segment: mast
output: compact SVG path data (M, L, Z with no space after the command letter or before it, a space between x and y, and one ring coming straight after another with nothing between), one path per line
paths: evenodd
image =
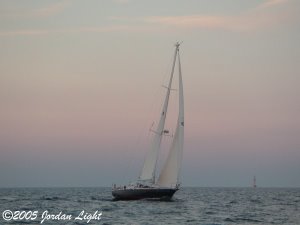
M183 84L182 79L181 66L179 52L179 43L176 43L176 46L178 58L179 80L179 109L177 125L174 138L173 139L171 147L169 151L168 156L159 177L157 183L159 186L168 187L172 187L179 183L179 178L181 166L182 156L183 151L184 133L184 107Z
M175 50L172 68L170 79L167 87L166 88L167 90L163 106L161 113L159 122L157 127L154 131L153 130L154 134L151 144L144 162L144 164L139 180L145 181L149 181L152 183L156 182L155 181L155 173L158 156L159 151L163 134L168 107L169 99L171 88L173 77L176 60L178 50L179 46L179 42L175 46Z
M256 182L256 177L254 175L253 182L253 188L256 188L257 187Z

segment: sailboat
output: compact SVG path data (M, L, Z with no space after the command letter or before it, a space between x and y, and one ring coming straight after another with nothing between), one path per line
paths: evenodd
M141 173L137 181L126 186L117 187L116 185L113 185L112 190L112 194L116 200L125 200L150 199L171 199L175 192L179 189L180 183L179 178L181 167L184 137L184 105L183 88L179 50L180 43L178 41L175 45L175 50L171 73L168 85L166 88L166 93L158 124L155 130L152 130L154 134L151 141L150 147L147 153ZM164 135L168 133L168 130L165 130L165 123L167 115L169 101L176 61L178 62L178 97L179 105L177 125L175 133L172 139L172 143L170 147L168 155L157 179L155 177L158 158L162 139Z

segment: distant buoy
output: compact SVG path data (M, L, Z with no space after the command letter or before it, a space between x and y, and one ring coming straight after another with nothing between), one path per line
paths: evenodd
M257 187L256 182L256 177L254 175L253 182L253 188L256 188Z

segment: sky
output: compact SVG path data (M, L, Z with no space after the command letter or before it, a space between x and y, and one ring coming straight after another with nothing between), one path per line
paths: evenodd
M160 86L167 83L170 73L175 41L183 41L180 50L184 87L185 109L185 139L181 181L183 186L220 187L250 187L255 174L258 187L300 187L300 27L300 2L296 0L190 0L186 1L104 0L53 0L37 1L0 0L0 187L50 187L109 186L113 183L126 183L135 179L140 172L149 141L149 129L153 121L157 121L165 90ZM172 127L172 119L176 118L176 91L173 92L170 109L170 119L166 127ZM162 148L162 158L164 158L170 138L166 138ZM164 161L160 158L159 165Z

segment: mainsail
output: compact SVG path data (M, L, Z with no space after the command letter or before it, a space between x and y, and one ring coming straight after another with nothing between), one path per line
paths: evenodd
M183 87L181 71L181 67L179 53L179 48L178 51L178 55L179 77L179 113L178 118L177 125L174 138L167 158L163 168L158 179L157 183L159 186L166 187L171 187L178 184L181 165L183 149L184 135L184 106L183 91Z
M171 75L167 89L167 91L162 110L159 123L158 124L157 128L154 132L154 134L150 148L145 159L144 165L141 174L139 178L142 181L149 181L152 183L156 182L155 181L155 170L160 147L164 129L167 111L168 107L169 99L171 88L173 77L176 59L177 54L179 45L177 45L175 50L173 63Z
M165 123L169 100L170 94L174 71L176 60L178 56L179 78L179 112L176 130L170 150L164 166L156 183L160 186L165 187L170 187L176 185L178 182L182 157L183 146L184 132L184 112L183 89L180 60L179 53L179 43L176 43L176 47L174 55L174 59L171 74L163 107L161 114L159 123L156 130L155 129L150 149L148 151L140 177L139 176L140 181L150 181L151 183L155 183L155 173L158 155L164 130Z

